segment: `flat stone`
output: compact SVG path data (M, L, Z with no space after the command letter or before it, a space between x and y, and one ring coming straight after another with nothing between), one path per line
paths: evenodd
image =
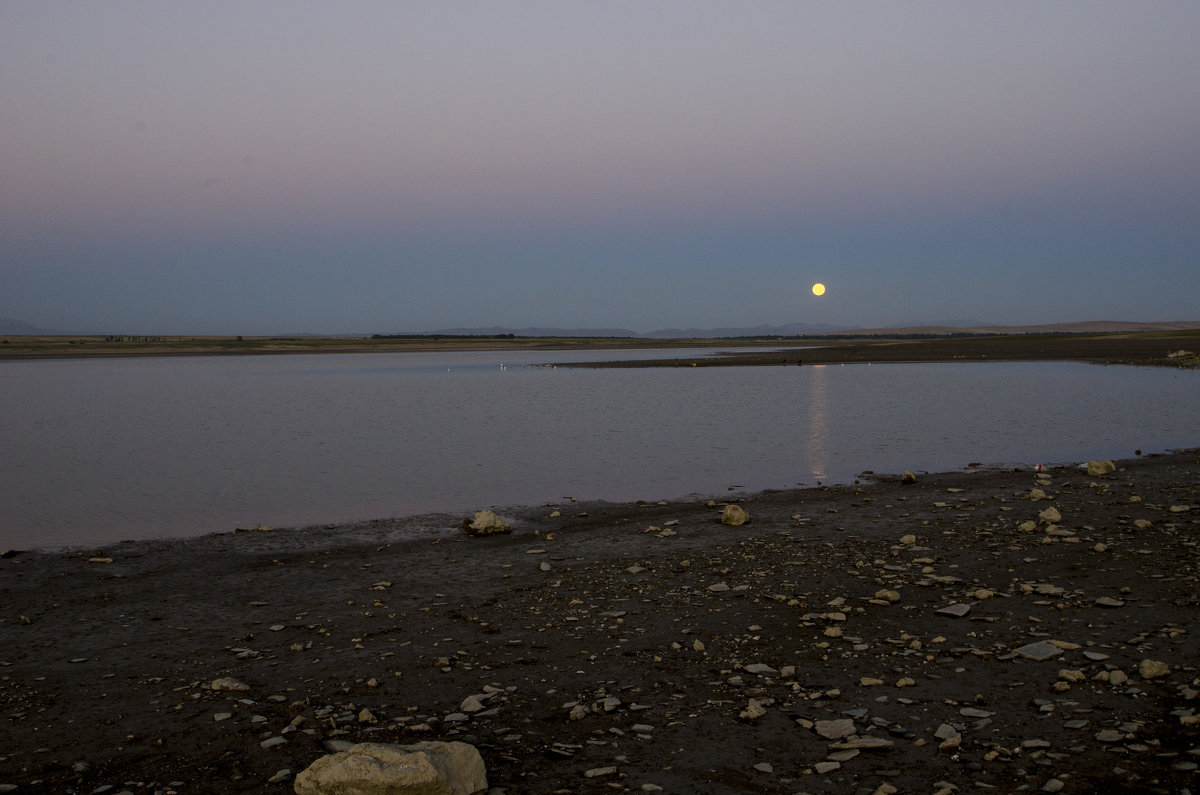
M967 615L971 609L970 605L959 603L955 603L939 609L936 612L940 614L955 617L962 617Z
M1121 600L1110 597L1100 597L1093 602L1098 606L1109 608L1117 608L1122 607L1126 604Z
M942 740L950 739L954 737L959 736L959 732L955 728L949 724L944 723L939 725L934 734L935 737Z
M814 729L818 735L827 740L841 740L854 734L856 730L853 720L848 719L842 719L818 721L814 722Z
M777 670L768 665L760 663L757 663L744 666L744 670L749 673L756 674L778 673Z
M1063 653L1063 650L1051 643L1046 641L1039 641L1015 649L1016 653L1027 658L1039 661L1049 659Z
M843 749L864 750L888 750L894 748L894 741L880 737L867 736L848 739L844 742L832 744L831 748L839 750Z

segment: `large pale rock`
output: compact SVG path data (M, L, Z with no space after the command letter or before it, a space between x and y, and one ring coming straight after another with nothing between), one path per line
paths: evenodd
M751 698L748 702L746 709L740 712L739 716L742 720L753 721L766 714L767 710L762 706L758 700Z
M1142 677L1148 679L1152 679L1165 677L1170 674L1170 668L1165 662L1143 659L1139 665L1139 672Z
M1116 467L1113 461L1109 460L1100 461L1098 460L1092 460L1087 463L1087 475L1095 477L1099 477L1116 471Z
M470 522L464 521L464 528L468 534L480 536L508 533L512 532L510 526L489 509L475 512L474 520Z
M1038 513L1039 518L1043 523L1050 524L1059 523L1062 519L1062 515L1055 507L1049 507Z
M294 791L300 795L474 795L488 790L484 763L475 746L459 742L423 742L406 746L371 743L358 744L344 751L319 758L297 776L294 782Z
M732 526L739 526L744 524L748 521L749 517L747 513L741 506L734 504L728 504L724 507L721 519L722 524Z
M210 685L210 688L215 691L239 692L244 691L249 691L251 688L246 684L238 680L231 677L222 677L214 680Z

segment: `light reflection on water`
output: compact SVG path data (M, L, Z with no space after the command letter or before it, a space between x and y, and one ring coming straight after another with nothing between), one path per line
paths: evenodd
M525 363L580 360L580 352L392 354L0 362L0 449L5 450L0 481L0 548L102 543L125 538L184 536L257 525L284 526L559 501L564 498L625 500L728 494L730 486L750 490L849 481L862 471L962 469L967 463L1044 463L1130 456L1137 447L1149 452L1200 444L1200 372L1060 363L921 364L737 368L571 369L524 368ZM700 352L676 351L682 365Z
M811 396L809 410L808 460L812 476L819 481L827 477L828 457L828 446L826 422L826 415L828 398L826 387L826 365L814 365L811 369Z

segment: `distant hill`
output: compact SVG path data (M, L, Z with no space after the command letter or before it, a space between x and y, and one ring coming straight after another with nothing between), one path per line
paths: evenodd
M1107 333L1127 333L1200 329L1200 321L1175 321L1153 322L1121 321L1080 321L1076 322L1017 326L1005 325L955 326L943 325L917 325L901 327L862 328L844 329L834 332L826 332L827 337L841 334L864 335L941 335L964 334L1041 334L1062 333L1066 334Z
M671 328L642 333L620 328L578 328L532 327L525 328L489 327L443 329L428 333L436 335L475 336L490 336L510 334L521 337L602 337L663 339L696 338L756 337L810 335L846 329L828 324L792 323L783 325L763 325L748 327L687 328Z
M643 333L617 328L592 329L536 327L518 329L501 327L443 329L431 334L463 336L490 336L511 334L526 337L616 337L662 339L764 337L793 336L885 335L1023 334L1066 333L1108 333L1156 331L1173 331L1200 328L1200 321L1135 322L1131 321L1081 321L1064 323L1031 325L913 325L897 327L862 328L816 324L795 323L779 325L762 325L750 327L670 328Z
M485 336L609 338L678 339L860 335L920 335L991 334L1100 333L1168 331L1200 329L1200 321L1172 321L1150 322L1124 321L1086 321L1032 325L991 325L952 321L935 324L915 324L896 327L865 328L805 323L735 327L691 328L668 328L642 333L623 328L575 328L541 327L510 328L497 326L468 328L462 327L412 333L413 336ZM95 336L97 332L49 330L19 319L0 317L0 336ZM282 336L324 338L332 335L310 332ZM331 336L371 336L363 334Z
M542 327L510 328L494 326L490 327L443 329L427 333L433 335L462 336L484 336L511 335L521 337L607 337L630 338L642 336L632 330L616 328L566 328Z
M720 327L707 329L693 328L686 329L672 328L654 331L637 336L649 338L679 338L744 337L801 336L847 330L846 328L827 324L792 323L781 325L761 325L753 327Z
M57 333L46 330L21 320L10 318L0 317L0 335L19 336L34 336L53 335Z

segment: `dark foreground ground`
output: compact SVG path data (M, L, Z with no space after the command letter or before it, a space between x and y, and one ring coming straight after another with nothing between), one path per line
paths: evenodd
M476 539L456 529L462 517L422 517L345 526L216 535L187 541L125 543L100 550L8 556L0 563L0 792L279 792L332 741L466 740L481 749L492 787L510 793L650 791L706 793L1059 791L1063 792L1200 792L1200 635L1200 452L1128 460L1104 478L1071 469L923 474L910 486L888 477L871 484L762 494L742 501L752 521L738 528L720 524L721 503L565 504L507 511L513 535ZM240 680L245 691L213 690L222 676ZM1038 517L1049 506L1062 513L1057 524Z

